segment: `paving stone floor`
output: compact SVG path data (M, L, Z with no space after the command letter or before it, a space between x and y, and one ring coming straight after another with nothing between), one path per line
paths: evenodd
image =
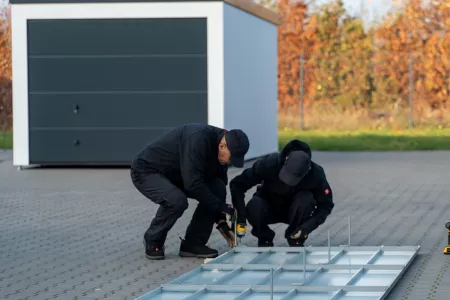
M21 299L133 299L197 267L203 260L177 257L179 241L193 212L195 201L171 231L166 244L168 258L163 261L149 261L144 256L142 236L157 208L135 190L130 181L128 169L95 168L64 169L38 168L19 171L12 166L11 154L3 151L0 155L0 279L0 300ZM336 207L329 219L308 240L307 245L327 246L327 229L331 230L332 245L347 244L347 216L352 215L352 245L421 245L420 254L387 299L450 300L450 257L441 254L446 242L445 220L450 219L450 152L362 153L315 152L313 158L324 166L335 194ZM225 242L215 230L209 244L223 253L227 250ZM275 241L276 245L287 246L282 236L285 225L272 227L280 234ZM254 247L256 240L248 234L242 243ZM237 170L230 170L231 178Z

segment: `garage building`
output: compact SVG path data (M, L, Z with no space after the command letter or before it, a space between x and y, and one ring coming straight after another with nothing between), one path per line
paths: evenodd
M277 151L277 33L278 15L248 0L200 1L147 1L119 2L114 0L96 1L11 0L12 28L13 74L14 166L45 165L129 165L135 154L149 142L164 132L178 125L191 122L206 123L227 129L240 128L248 133L251 144L248 159Z

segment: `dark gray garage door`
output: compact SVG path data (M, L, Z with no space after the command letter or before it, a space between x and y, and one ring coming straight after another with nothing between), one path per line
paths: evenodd
M114 19L110 20L28 20L28 55L30 155L30 164L129 164L137 152L146 144L164 132L180 124L191 122L207 123L207 74L206 19Z

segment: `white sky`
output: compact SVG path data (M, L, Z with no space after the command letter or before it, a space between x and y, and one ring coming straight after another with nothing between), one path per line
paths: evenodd
M343 0L345 7L350 14L353 15L360 16L363 12L363 20L369 21L378 20L384 16L391 10L395 8L398 4L404 1L400 0L355 0ZM324 3L331 2L331 0L315 0L315 4L320 4Z

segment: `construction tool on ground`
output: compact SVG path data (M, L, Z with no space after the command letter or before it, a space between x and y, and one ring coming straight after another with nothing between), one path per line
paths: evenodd
M449 253L450 255L450 220L448 220L445 224L445 226L448 232L448 239L447 246L444 248L443 253L448 255Z

